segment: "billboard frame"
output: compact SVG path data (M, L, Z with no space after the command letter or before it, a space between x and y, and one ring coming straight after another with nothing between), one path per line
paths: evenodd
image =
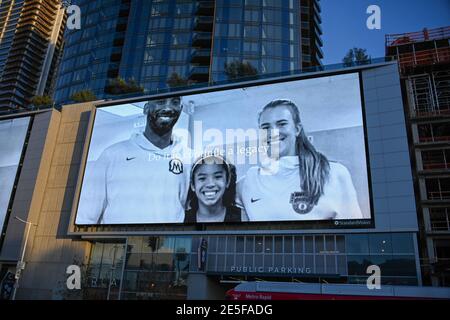
M68 229L68 235L75 235L101 237L136 235L178 235L263 234L330 233L375 231L375 215L373 201L373 196L366 116L366 107L363 84L362 71L395 64L397 62L383 62L374 64L358 66L342 69L291 75L210 86L206 87L159 93L132 98L93 102L90 113L76 187L73 200ZM97 108L101 108L123 104L182 96L215 92L287 82L339 75L357 73L359 86L365 148L369 200L371 215L370 219L346 220L279 221L263 222L217 223L207 223L187 224L181 223L159 224L110 224L76 225L75 221L80 197L93 130Z
M3 246L6 235L8 225L10 221L16 191L20 178L21 170L22 170L30 138L32 131L34 119L34 115L40 113L44 112L48 112L48 110L44 110L46 111L27 112L19 114L13 114L2 116L0 116L0 121L11 120L22 118L29 118L29 120L25 137L23 143L17 169L16 172L9 200L2 225L0 225L0 253L2 250Z

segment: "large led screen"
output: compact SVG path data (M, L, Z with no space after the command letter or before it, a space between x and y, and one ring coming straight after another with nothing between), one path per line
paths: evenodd
M242 223L280 221L329 221L331 225L364 223L371 220L371 212L362 103L358 73L273 83L183 96L177 96L96 108L79 198L75 223L79 225L150 224Z
M27 117L19 118L4 120L0 120L0 200L0 231L3 226L5 219L13 188L26 136L30 119Z

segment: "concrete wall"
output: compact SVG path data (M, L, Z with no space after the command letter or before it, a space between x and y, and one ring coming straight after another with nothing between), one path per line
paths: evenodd
M18 216L37 225L32 227L25 254L26 266L19 283L19 289L17 293L17 299L50 299L64 296L66 273L67 266L75 263L79 264L85 261L89 252L89 243L67 236L67 232L74 191L77 178L87 125L92 103L69 106L60 112L55 110L35 116L32 130L12 209L11 217ZM18 261L24 244L24 224L11 218L7 230L3 247L0 258L1 261Z

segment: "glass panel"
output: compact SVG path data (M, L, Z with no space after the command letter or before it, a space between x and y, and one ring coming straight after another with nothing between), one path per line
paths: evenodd
M221 253L225 252L225 248L226 238L224 237L219 237L218 240L218 247L217 252L220 252Z
M392 252L391 242L391 238L390 234L370 234L369 237L370 253L371 255L376 254L391 254Z
M294 239L294 252L297 253L303 253L303 237L301 236L295 236Z
M244 256L241 254L237 255L236 256L236 261L235 265L238 266L243 266L244 264Z
M216 271L216 255L214 254L209 254L207 258L207 270L210 271Z
M236 252L239 253L243 253L244 251L244 239L246 239L242 236L238 236L236 242Z
M365 235L354 234L350 235L346 235L346 247L347 253L354 254L361 254L359 253L367 254L369 253L368 236L369 235Z
M414 253L414 250L413 235L408 233L406 234L391 234L392 240L392 247L393 253L409 254Z
M334 255L327 255L325 256L326 268L326 273L332 274L336 274L336 256Z
M305 255L305 262L304 267L306 268L310 268L312 273L313 271L314 273L314 255Z
M295 266L293 264L293 255L289 254L286 254L284 257L284 266L287 267L291 267Z
M263 251L263 237L257 236L255 239L255 252L258 253L262 253Z
M331 251L335 251L335 237L333 236L325 236L325 250L329 252Z
M245 267L246 266L253 266L253 255L251 254L246 254L244 258Z
M252 236L246 236L246 253L254 253L254 237Z
M264 252L267 253L272 253L273 251L273 237L269 236L266 236L264 239Z
M302 255L295 255L294 258L294 267L298 267L297 268L305 266L304 265L304 256Z
M324 251L325 250L324 243L324 236L315 236L315 253L320 253Z
M275 237L275 253L283 253L283 237L279 236Z
M234 253L236 249L236 237L234 236L228 236L227 239L227 252L230 253Z
M305 236L305 253L313 253L313 237L311 236Z
M265 268L272 267L273 267L273 255L269 254L270 255L264 255L264 266Z
M346 275L348 274L347 267L347 261L345 256L344 255L340 255L338 256L337 257L337 261L338 273L341 275Z
M217 257L217 271L224 271L225 265L225 255L221 254L220 253Z
M173 271L174 269L174 257L173 253L159 253L154 255L155 266L155 270L158 271Z
M292 253L293 251L293 240L292 236L285 236L284 239L284 252L287 253Z
M128 254L128 256L126 266L127 269L136 269L140 268L140 254Z
M315 255L315 272L319 274L324 274L325 272L325 257L322 255Z
M226 267L227 267L226 271L228 271L232 268L231 267L235 265L235 258L234 254L228 254L226 258Z
M367 273L366 274L367 267L373 264L369 256L358 256L350 255L347 257L348 261L348 275L366 275Z
M217 237L213 236L212 236L210 238L209 236L208 245L208 252L217 252Z
M255 263L255 267L262 267L263 265L263 255L259 254L258 254L254 256Z
M345 236L336 235L336 250L340 253L345 253Z

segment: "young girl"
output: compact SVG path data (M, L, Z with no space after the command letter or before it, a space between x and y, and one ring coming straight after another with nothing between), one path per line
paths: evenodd
M190 189L188 195L188 210L185 215L185 223L200 223L223 222L241 222L241 210L235 206L236 184L236 174L235 167L225 161L222 157L214 155L201 156L192 166L190 178Z

